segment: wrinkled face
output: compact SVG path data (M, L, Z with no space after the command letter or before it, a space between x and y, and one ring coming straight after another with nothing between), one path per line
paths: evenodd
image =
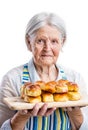
M61 35L57 28L56 27L52 27L48 25L46 25L40 29L36 32L36 34L35 38L30 41L30 45L31 49L34 59L35 64L41 65L41 66L45 65L49 66L56 63L57 59L59 55L59 53L61 49L61 44L62 40L61 39Z

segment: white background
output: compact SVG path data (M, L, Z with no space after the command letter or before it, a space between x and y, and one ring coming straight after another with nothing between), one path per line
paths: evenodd
M87 52L88 46L87 48L88 40L88 7L87 0L0 0L0 82L2 78L2 77L6 72L14 67L18 66L27 62L28 62L31 56L31 55L30 51L29 53L26 47L24 38L26 25L31 17L35 14L43 11L44 12L53 12L57 14L64 19L67 29L67 39L66 44L63 49L63 51L60 56L58 62L79 72L82 74L88 86L87 78L88 76L88 67L87 69L88 64L87 60L88 50Z

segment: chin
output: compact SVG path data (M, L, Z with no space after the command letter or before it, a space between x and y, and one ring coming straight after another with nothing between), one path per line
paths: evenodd
M56 64L56 60L55 60L48 58L41 58L36 60L35 59L35 64L37 64L41 66L50 66L54 64Z
M47 60L49 61L45 60L47 61L42 61L41 64L43 66L49 66L53 64L56 64L52 61L51 61Z

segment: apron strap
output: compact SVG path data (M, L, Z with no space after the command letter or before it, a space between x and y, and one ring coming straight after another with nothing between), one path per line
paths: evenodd
M59 68L62 79L67 80L66 74L65 74L64 70L60 67Z
M22 81L22 85L27 82L28 82L30 75L29 74L28 67L28 63L24 65L23 70Z

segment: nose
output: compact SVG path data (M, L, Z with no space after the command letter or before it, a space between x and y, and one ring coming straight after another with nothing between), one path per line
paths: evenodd
M51 43L49 39L44 45L44 49L46 50L50 50L51 48Z

